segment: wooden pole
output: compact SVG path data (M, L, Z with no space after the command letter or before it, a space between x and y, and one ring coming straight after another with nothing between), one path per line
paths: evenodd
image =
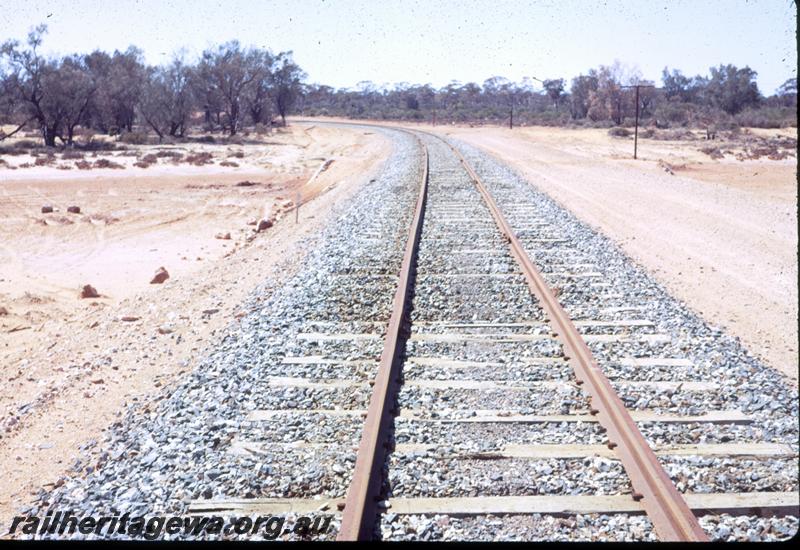
M634 148L634 153L633 158L637 160L638 146L638 128L640 111L639 98L639 90L644 87L651 88L656 88L652 85L648 85L638 84L637 85L621 86L621 88L635 88L635 100L636 104L635 117L635 125Z
M636 103L635 120L635 134L634 155L634 159L637 160L638 138L639 111L639 91L640 87L638 84L635 89L635 99Z

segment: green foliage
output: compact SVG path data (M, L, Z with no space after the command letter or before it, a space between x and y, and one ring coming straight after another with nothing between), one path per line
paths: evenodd
M797 127L797 112L796 108L786 107L763 107L755 109L751 108L738 113L734 118L737 124L742 127L771 128L778 128Z
M711 77L706 88L706 96L711 104L732 115L738 113L747 107L757 105L761 98L755 79L757 73L748 67L740 69L730 64L725 66L721 65L717 68L711 67Z
M663 128L681 126L686 126L692 118L692 114L695 110L695 106L691 103L678 101L666 101L658 105L654 112L654 116L659 126ZM679 96L672 96L677 98Z
M587 117L590 106L592 94L596 92L598 88L598 79L595 71L590 71L588 75L581 75L573 79L571 90L571 107L573 119L581 119Z

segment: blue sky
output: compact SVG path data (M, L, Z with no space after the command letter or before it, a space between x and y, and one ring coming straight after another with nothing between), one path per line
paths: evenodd
M559 0L519 1L439 0L417 1L303 0L285 1L249 0L74 0L68 1L0 0L0 39L23 38L32 26L45 21L50 29L43 49L49 53L87 52L96 48L111 51L135 44L143 49L148 63L160 63L182 47L192 56L212 45L235 38L244 44L294 51L296 60L309 75L308 81L348 88L365 79L379 84L403 82L445 85L451 80L480 82L496 74L520 81L525 76L569 79L596 66L617 60L630 67L638 67L644 78L659 81L664 65L681 69L686 75L707 74L709 66L727 62L757 70L759 87L769 95L785 80L796 75L796 8L790 0L635 0L621 1Z

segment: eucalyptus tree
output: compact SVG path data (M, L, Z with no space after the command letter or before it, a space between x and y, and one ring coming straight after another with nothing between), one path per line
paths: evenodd
M47 59L38 52L47 31L46 25L40 25L29 32L25 46L14 40L6 41L0 48L4 66L3 89L11 97L6 101L14 104L27 123L35 121L39 126L45 146L54 146L57 138L65 143L72 144L75 128L80 123L97 88L97 84L87 70L84 58L77 55L60 59Z
M715 107L719 108L732 115L740 112L747 107L756 106L762 98L755 81L757 73L747 66L740 69L733 65L729 64L710 68L711 75L708 81L706 92L709 103Z
M207 50L203 53L196 71L199 87L210 104L217 103L224 118L221 122L230 135L235 135L240 128L243 102L252 84L260 80L265 80L266 75L265 71L269 71L270 64L263 64L265 54L243 49L238 42L234 40L223 44L214 49ZM255 108L261 110L263 104Z
M287 51L278 53L275 59L274 68L270 76L270 81L274 100L276 108L284 126L286 125L286 116L294 105L302 88L302 80L307 76L293 60L291 51Z
M553 103L553 106L557 111L558 107L559 101L564 91L565 87L564 79L548 79L543 81L543 86L547 95Z
M275 59L270 51L263 49L253 49L248 52L246 60L254 77L250 85L244 89L243 96L247 110L253 124L271 122L272 114L271 76Z
M86 66L97 83L97 91L90 107L90 118L92 123L105 131L133 130L136 114L146 76L146 71L143 60L143 51L131 45L125 52L116 51L111 55L98 50L86 56Z
M16 92L18 85L17 80L18 76L0 66L0 124L10 124L16 127L7 133L0 126L0 141L11 137L25 128L25 127L36 118L27 113L23 112L22 104L23 100Z
M191 68L179 57L175 57L167 67L152 67L148 69L139 107L142 117L158 136L161 141L165 135L183 137L186 132L192 111L195 106L190 86Z
M587 75L580 75L574 78L571 83L570 96L571 111L574 119L579 119L586 118L588 114L592 97L597 90L599 85L596 71L590 70Z
M83 56L75 55L60 60L55 71L50 71L44 74L44 86L49 106L54 117L59 116L61 121L60 125L56 127L56 136L68 145L73 145L76 127L83 121L88 109L90 102L97 91L98 85L87 70Z

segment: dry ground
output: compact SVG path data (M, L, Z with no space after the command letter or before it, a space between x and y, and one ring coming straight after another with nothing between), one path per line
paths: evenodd
M353 192L387 156L391 144L370 132L305 125L267 137L266 142L233 147L244 152L244 158L235 157L239 167L218 166L231 153L228 145L187 146L212 153L212 163L201 167L157 163L147 168L105 169L63 171L51 165L12 170L0 166L0 306L9 312L0 316L0 521L4 526L37 488L55 482L73 461L81 444L98 437L132 399L142 400L193 367L194 361L215 333L237 318L239 305L250 290L272 273L282 260L303 261L297 243L321 225L322 217L342 198ZM273 216L277 225L256 235L249 221ZM155 270L163 265L172 276L162 285L148 284ZM93 284L101 295L99 299L78 299L80 285ZM297 226L288 200L295 200L299 192L302 200ZM42 204L54 205L56 213L40 214ZM81 214L66 213L68 205L81 206ZM215 234L231 233L231 240L216 239ZM4 157L10 164L22 162L18 156ZM237 186L243 180L256 185Z

